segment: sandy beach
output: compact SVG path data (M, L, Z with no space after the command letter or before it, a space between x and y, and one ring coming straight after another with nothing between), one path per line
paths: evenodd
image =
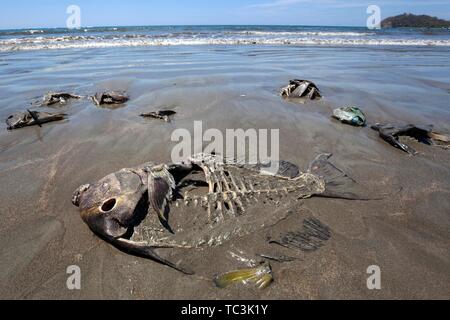
M11 113L22 111L48 91L64 91L87 95L102 90L125 90L131 100L119 109L98 108L88 100L72 101L65 106L41 109L68 113L68 121L9 131L2 120L0 127L0 299L450 299L450 154L448 150L405 140L420 153L413 157L388 145L370 127L360 128L345 125L331 118L333 109L346 105L357 105L365 111L369 123L400 123L433 124L438 132L450 133L450 46L304 46L264 45L241 45L153 46L109 48L77 48L57 50L25 50L0 52L0 119L6 119ZM167 163L175 143L169 138L177 127L192 130L195 119L203 121L204 128L280 129L280 158L297 164L303 171L319 153L333 153L332 161L362 185L386 195L383 200L361 201L315 198L302 201L293 215L275 226L218 247L188 254L196 270L196 276L187 276L152 261L128 255L97 238L81 220L78 209L70 203L73 191L81 185L98 180L110 173L147 162ZM243 267L229 252L252 253L267 249L266 236L286 231L308 217L316 217L332 230L332 238L321 249L311 253L299 252L300 260L283 264L272 263L275 282L264 291L240 286L219 290L211 280L215 274ZM310 79L322 90L323 99L299 104L280 99L279 89L293 78ZM66 267L77 264L82 270L82 290L69 291L66 286ZM367 290L367 267L378 264L382 271L382 290ZM138 114L170 108L178 113L171 122L143 119Z

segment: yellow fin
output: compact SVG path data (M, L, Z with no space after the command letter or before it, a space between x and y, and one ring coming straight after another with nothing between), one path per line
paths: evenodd
M273 281L272 272L271 268L269 264L265 264L255 268L251 269L247 269L232 271L216 277L214 281L217 287L221 288L225 288L231 285L236 283L249 284L254 284L259 289L263 289L268 287Z

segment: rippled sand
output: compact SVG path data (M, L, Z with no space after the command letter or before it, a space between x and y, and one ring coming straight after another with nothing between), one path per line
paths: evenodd
M370 122L400 122L435 125L438 131L450 133L450 77L449 48L366 48L239 46L185 46L169 48L134 48L0 53L0 119L4 119L12 112L25 110L34 99L51 90L63 90L87 95L101 89L126 90L132 98L125 107L113 110L97 108L87 100L75 101L59 109L69 114L69 121L8 132L4 123L0 123L0 271L0 298L64 298L177 299L181 298L346 299L450 298L450 195L450 151L408 142L422 153L413 158L385 144L371 129L345 126L330 118L333 108L348 104L360 106L366 113ZM251 128L280 129L280 156L305 168L318 153L334 153L333 162L362 184L392 194L382 201L351 201L316 198L305 201L297 213L273 228L217 248L194 254L200 277L187 277L156 263L124 254L94 236L81 220L78 211L71 203L72 192L79 186L125 167L135 166L148 161L167 162L174 143L169 139L174 129L181 128L193 129L193 120L202 120L204 129ZM284 264L273 263L275 283L263 292L241 287L219 290L206 278L220 272L243 267L229 252L243 251L249 255L267 249L264 240L267 234L284 232L300 226L303 218L315 216L332 229L332 240L317 252L301 255L302 260ZM281 100L276 92L291 78L312 79L321 89L325 99L318 102L296 104ZM75 264L82 269L82 291L66 290L66 267ZM366 268L376 264L382 269L382 291L368 291L366 285ZM174 108L178 113L170 124L139 118L139 113Z

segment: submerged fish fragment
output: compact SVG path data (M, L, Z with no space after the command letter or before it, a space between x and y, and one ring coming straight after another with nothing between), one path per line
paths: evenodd
M160 120L164 120L166 122L170 122L170 117L176 114L176 112L171 110L163 110L165 111L161 111L146 113L141 114L140 116L146 118L152 118Z
M55 93L51 92L47 94L46 94L43 99L43 105L45 106L49 106L57 104L61 104L61 105L65 104L71 99L81 99L82 97L80 96L68 93Z
M439 143L450 143L450 136L444 134L438 133L433 131L433 125L415 125L411 124L407 125L379 124L376 124L372 126L372 130L378 131L381 138L393 146L403 151L412 155L418 154L412 147L411 147L399 141L399 137L403 136L407 136L415 139L418 141L428 145L439 145Z
M147 163L133 169L123 169L106 177L95 183L80 187L74 194L72 202L79 207L83 221L97 234L123 251L153 259L188 274L186 269L161 257L157 250L164 248L193 249L219 246L231 240L245 236L277 223L289 214L288 209L296 206L299 200L317 196L351 199L361 199L354 191L360 192L363 188L329 162L330 155L321 155L312 162L308 171L301 173L296 165L283 161L279 162L279 172L270 174L266 165L254 165L227 163L220 156L209 154L200 154L189 158L179 164L158 165Z
M109 91L111 92L100 92L93 96L92 98L94 102L97 106L106 105L124 104L125 103L129 100L129 98L125 93L121 92Z
M270 240L269 243L276 244L288 248L292 249L296 249L308 252L315 251L324 245L324 242L328 241L331 237L331 232L329 228L323 224L318 220L313 218L303 220L303 231L291 232L284 235L278 240Z
M341 122L355 126L365 126L366 122L366 117L364 113L357 107L342 107L342 108L335 109L333 113L333 117L341 121Z
M18 129L24 127L37 125L40 126L43 124L50 122L63 120L66 118L66 114L56 114L44 112L33 111L27 110L27 112L20 112L9 116L6 120L8 130Z
M239 270L234 271L215 277L214 282L216 286L222 289L234 284L255 285L259 289L264 289L268 287L273 281L272 269L268 263L266 263L256 268Z
M307 98L313 100L321 98L321 93L317 86L313 82L306 80L301 80L295 79L297 80L291 80L289 85L281 89L281 96L285 98Z

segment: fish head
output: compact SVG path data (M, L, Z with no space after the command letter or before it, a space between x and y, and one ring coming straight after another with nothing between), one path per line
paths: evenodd
M6 123L9 129L19 128L24 126L32 120L31 116L29 114L23 113L17 113L12 115L11 115L6 119Z
M79 207L82 219L95 233L111 241L125 236L131 228L135 226L137 221L142 213L141 204L147 201L145 194L147 190L146 184L143 181L143 172L135 171L129 169L125 169L106 177L94 184L83 185L75 191L72 201L74 205Z

